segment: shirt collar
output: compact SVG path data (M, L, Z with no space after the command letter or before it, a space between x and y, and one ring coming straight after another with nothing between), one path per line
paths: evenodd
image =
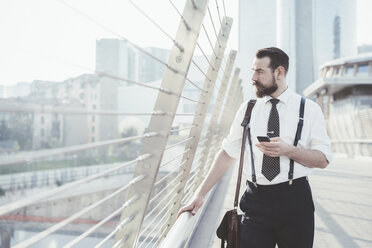
M284 103L287 104L291 95L293 91L287 86L287 89L279 95L276 99L278 99ZM272 97L270 96L265 96L264 101L265 99L265 103L266 103L272 99Z

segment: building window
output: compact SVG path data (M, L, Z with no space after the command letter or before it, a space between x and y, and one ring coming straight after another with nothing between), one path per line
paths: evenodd
M341 71L340 67L337 67L333 70L335 70L333 76L336 77L334 76L339 76Z
M44 124L44 116L41 116L41 124Z
M328 78L332 76L332 68L328 68L326 74L326 78Z
M95 138L93 136L91 139L92 142L95 142Z
M44 129L42 127L41 132L41 136L44 137Z
M94 109L96 109L96 105L95 104L91 107Z
M369 65L367 64L360 64L362 65L358 65L357 70L357 75L368 75L369 71Z
M83 100L85 96L84 93L80 93L80 99Z
M333 41L334 45L333 52L333 58L335 59L340 58L340 51L341 45L340 47L341 41L341 27L340 29L341 24L340 23L341 21L339 16L335 16L333 24Z
M92 122L95 122L95 116L92 116Z
M354 70L354 66L352 65L348 65L350 66L346 66L345 69L344 76L353 76Z
M95 131L95 126L92 126L92 133L96 132Z

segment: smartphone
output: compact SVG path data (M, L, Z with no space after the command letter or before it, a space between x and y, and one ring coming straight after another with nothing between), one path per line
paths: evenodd
M257 136L258 141L261 142L270 142L270 138L267 136Z

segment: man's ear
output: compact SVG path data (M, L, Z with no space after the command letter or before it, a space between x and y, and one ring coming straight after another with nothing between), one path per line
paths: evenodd
M280 78L284 78L285 76L285 68L282 66L278 66L276 70L277 72L277 77Z

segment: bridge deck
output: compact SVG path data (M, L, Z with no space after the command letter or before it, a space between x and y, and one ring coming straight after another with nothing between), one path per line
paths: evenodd
M372 247L372 159L350 159L337 156L329 166L324 170L316 170L310 177L310 182L312 189L316 210L315 215L315 233L314 248L360 247ZM199 237L203 235L193 235L200 240L193 240L193 244L202 244L206 247L211 247L216 248L220 247L220 242L214 233L224 212L231 208L234 195L237 171L238 166L234 166L233 175L229 180L226 196L222 203L217 205L212 201L213 206L207 208L220 208L216 222L216 216L207 221L210 223L209 228L212 229L212 237L207 240L202 241ZM200 247L198 245L190 247Z

